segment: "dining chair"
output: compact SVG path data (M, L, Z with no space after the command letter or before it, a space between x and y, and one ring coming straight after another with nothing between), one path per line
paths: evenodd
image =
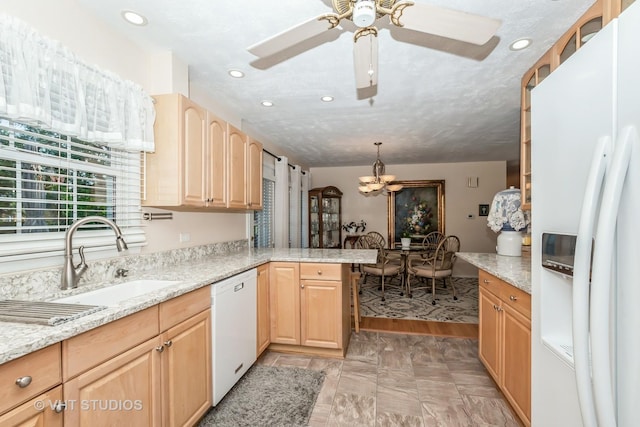
M413 290L428 288L428 285L412 288L411 284L413 278L424 278L431 279L432 304L436 305L435 291L436 279L442 279L446 286L447 280L453 289L453 299L457 300L455 288L451 279L453 267L457 259L456 252L460 251L460 241L457 236L451 235L445 237L437 246L435 251L432 257L423 259L415 258L409 260L408 265L408 272L407 288L408 296L412 297Z
M357 247L364 249L377 249L377 259L375 264L360 264L362 274L360 294L362 286L366 285L366 279L368 275L380 277L380 283L379 290L381 290L381 300L385 302L385 287L387 278L398 277L402 285L402 265L393 261L389 256L389 252L384 245L376 235L363 235L357 242Z

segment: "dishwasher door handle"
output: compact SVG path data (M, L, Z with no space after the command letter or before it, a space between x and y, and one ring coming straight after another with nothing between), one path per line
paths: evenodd
M241 283L234 286L234 292L237 292L243 289L244 287L244 282L241 282Z

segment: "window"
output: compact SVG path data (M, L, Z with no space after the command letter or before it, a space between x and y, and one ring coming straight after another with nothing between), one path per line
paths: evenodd
M275 182L266 178L263 178L263 192L262 196L263 200L263 209L259 211L254 211L254 247L259 248L272 248L274 245L273 231L274 227L273 218L275 188Z
M109 147L103 144L87 142L71 137L3 119L0 120L0 262L18 259L27 259L61 254L64 246L64 232L77 219L94 215L101 216L114 220L121 229L129 245L144 242L144 235L140 227L140 155ZM88 251L116 246L112 231L102 224L90 224L82 227L74 241L74 246L81 244L87 247Z

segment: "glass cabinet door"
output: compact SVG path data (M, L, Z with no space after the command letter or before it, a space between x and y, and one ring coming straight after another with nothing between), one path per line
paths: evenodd
M341 198L342 194L340 190L332 186L314 189L309 192L309 204L310 208L309 227L309 240L311 248L341 248Z

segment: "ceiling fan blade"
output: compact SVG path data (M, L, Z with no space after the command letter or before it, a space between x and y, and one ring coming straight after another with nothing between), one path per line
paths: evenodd
M392 7L393 12L390 16L391 22L395 25L416 31L432 34L478 45L484 45L494 35L501 24L500 20L469 13L422 3L404 2L399 2Z
M359 29L354 35L354 61L356 85L357 89L366 88L377 85L378 79L378 48L377 29L373 27Z
M336 27L339 23L341 17L335 14L326 14L311 19L286 30L247 48L249 52L259 57L266 57L272 55L313 37Z

